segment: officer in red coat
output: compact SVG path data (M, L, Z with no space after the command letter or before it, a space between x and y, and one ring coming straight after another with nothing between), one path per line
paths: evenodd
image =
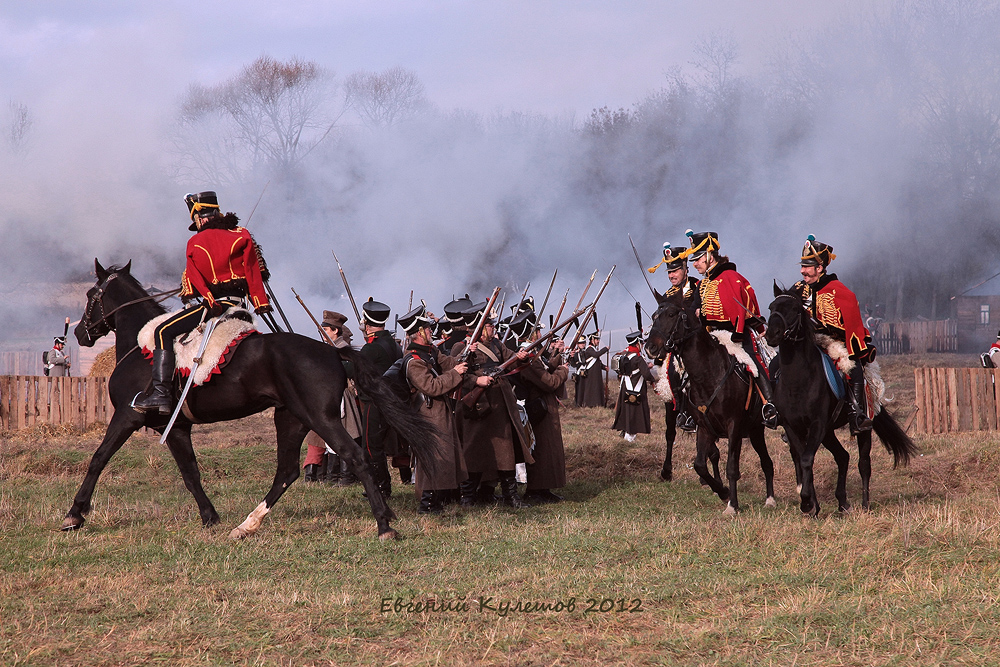
M762 328L763 324L754 290L747 279L737 272L735 264L726 256L719 254L720 245L716 231L696 233L689 229L686 233L690 240L691 247L686 252L694 267L704 277L699 285L700 315L702 322L709 330L720 329L732 332L732 341L741 343L744 349L754 361L757 368L756 383L764 400L762 415L765 426L776 429L778 422L778 413L773 401L771 382L766 364L749 329L751 326Z
M848 375L849 384L848 401L852 411L851 426L852 434L871 430L872 424L868 417L864 384L864 366L875 358L876 350L871 344L871 335L864 325L857 296L838 280L836 274L826 273L826 268L836 257L831 246L817 241L813 235L808 235L801 254L800 270L803 280L796 284L815 324L817 331L845 344L850 358L856 363Z
M233 213L222 214L214 190L185 196L191 220L190 230L198 232L188 241L186 252L186 266L181 279L181 298L186 302L200 297L199 305L182 310L168 318L155 329L151 386L133 401L133 407L140 411L156 411L169 415L174 407L171 385L175 365L173 339L192 330L207 317L217 317L230 307L239 305L247 298L257 314L271 311L264 285L267 276L262 257L248 230L239 226L239 218Z

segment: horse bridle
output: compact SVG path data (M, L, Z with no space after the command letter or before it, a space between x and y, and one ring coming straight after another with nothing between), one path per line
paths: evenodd
M154 300L164 300L181 292L180 288L152 295L147 295L124 303L107 312L104 311L103 296L109 284L118 277L118 272L111 272L102 282L98 284L92 296L88 294L88 303L84 313L85 330L89 340L95 340L93 333L97 333L97 339L112 331L114 327L110 322L109 318L122 308L145 301ZM95 321L91 315L96 302L100 308L100 318ZM97 327L104 325L104 331L97 332Z
M681 311L679 316L669 331L664 332L664 349L668 352L674 352L687 340L694 336L697 332L697 327L688 327L688 316L687 309L676 304L664 304L657 309L653 314L651 319L655 322L663 314L670 308L677 308ZM684 331L682 336L677 338L677 329L683 325Z
M781 312L772 312L771 317L780 319L783 325L782 334L782 340L797 342L804 340L805 336L801 332L803 324L801 317L791 326ZM795 297L787 294L782 294L777 296L772 304L782 298L795 300Z

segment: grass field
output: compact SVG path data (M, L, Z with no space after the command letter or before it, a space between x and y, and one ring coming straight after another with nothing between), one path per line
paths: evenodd
M169 454L151 435L136 435L102 475L85 530L67 535L57 531L103 432L35 431L3 434L0 447L0 665L340 665L344 664L493 665L988 665L1000 662L999 438L993 433L918 438L922 453L907 469L892 470L889 454L873 448L872 510L836 516L834 463L825 451L817 459L817 483L824 514L817 520L802 519L794 493L794 476L787 449L772 432L768 443L777 466L778 509L763 507L763 480L752 448L743 449L742 513L731 519L692 471L693 436L681 435L675 453L675 482L656 482L664 448L661 432L627 445L612 431L610 410L567 408L563 414L571 481L563 504L523 510L450 508L442 517L418 517L411 487L396 486L392 502L404 540L382 544L359 488L295 483L253 539L231 542L227 533L261 500L274 473L273 429L265 417L196 428L195 443L206 488L223 518L222 526L206 530ZM881 361L901 423L912 410L912 365L971 365L974 360L943 355ZM852 455L849 499L860 508L859 480Z

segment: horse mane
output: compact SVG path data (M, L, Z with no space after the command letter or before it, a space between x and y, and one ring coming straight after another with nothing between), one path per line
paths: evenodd
M807 314L801 291L793 287L783 290L780 296L788 296L794 300L800 314L802 324L800 329L808 342L815 342L816 338L816 330L812 318Z
M135 294L134 298L156 294L146 289L142 285L130 272L125 270L128 266L111 265L105 269L108 274L116 273L122 285ZM158 314L166 313L167 309L159 302L151 299L143 303L155 309Z

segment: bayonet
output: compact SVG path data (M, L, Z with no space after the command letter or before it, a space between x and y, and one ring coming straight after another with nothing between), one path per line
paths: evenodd
M331 250L334 257L347 294L353 310L359 325L362 336L364 336L365 326L362 318L358 309L352 293L345 273L340 262L336 255L335 251Z

